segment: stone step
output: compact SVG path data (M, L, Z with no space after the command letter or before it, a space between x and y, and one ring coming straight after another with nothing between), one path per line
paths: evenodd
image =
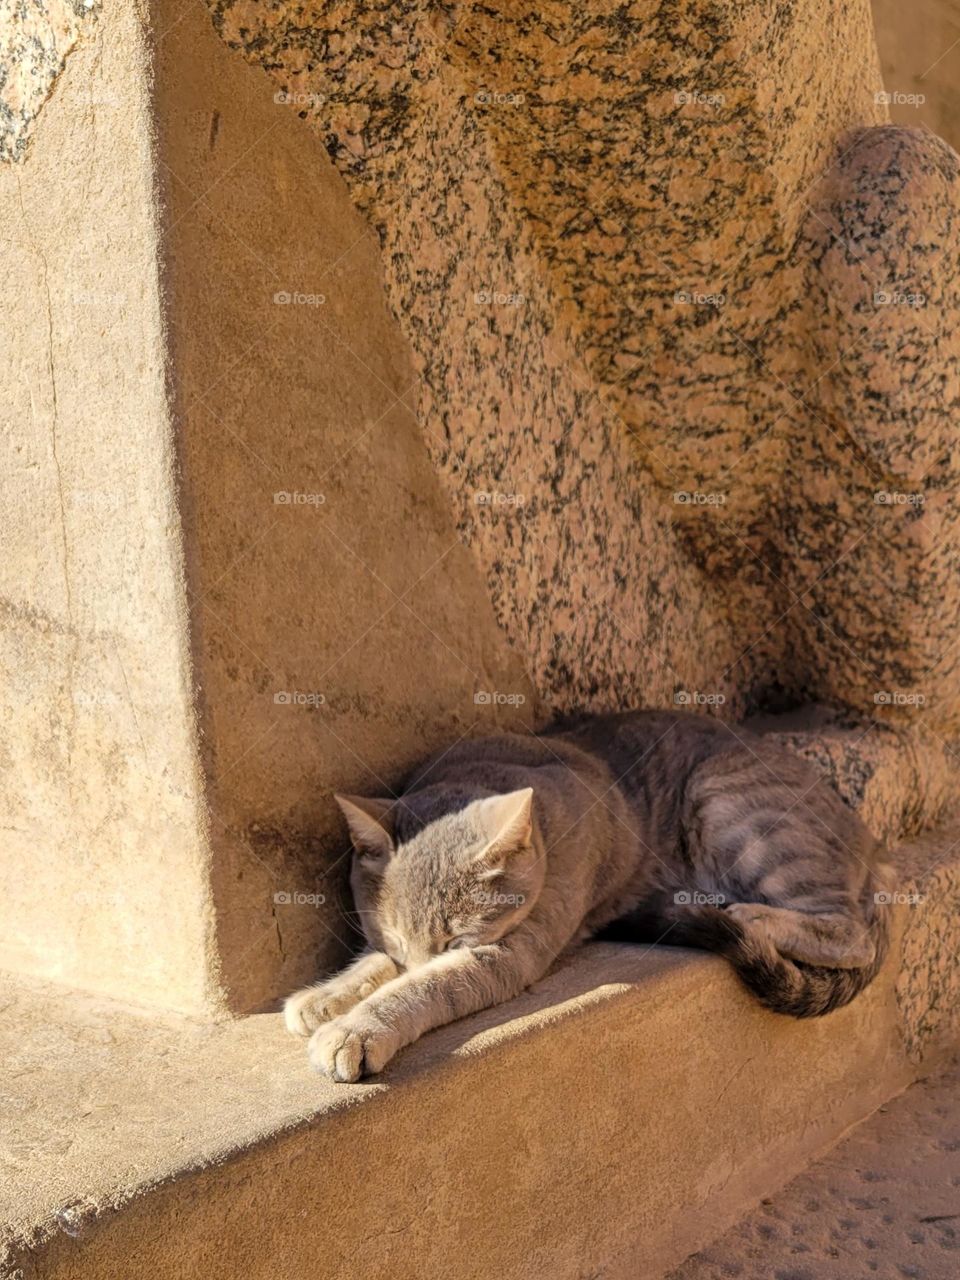
M593 944L512 1003L436 1032L408 1050L376 1082L339 1087L309 1073L302 1044L285 1035L278 1014L216 1024L169 1018L33 983L9 982L0 1015L3 1091L0 1276L39 1280L128 1276L300 1280L305 1277L490 1280L655 1278L716 1236L762 1195L769 1195L959 1041L960 826L945 826L900 848L896 945L882 976L858 1002L819 1021L799 1023L765 1012L751 1000L719 958L677 950Z

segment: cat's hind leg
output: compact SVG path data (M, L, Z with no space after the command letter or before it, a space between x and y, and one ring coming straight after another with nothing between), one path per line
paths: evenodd
M319 1026L348 1011L384 984L397 976L400 971L392 959L382 952L366 952L344 970L332 978L297 991L287 998L284 1005L284 1016L286 1027L293 1035L310 1036Z
M851 912L839 911L805 911L750 902L739 902L728 905L726 911L750 932L759 933L787 958L805 964L835 969L858 969L873 963L876 948L873 932L867 923Z

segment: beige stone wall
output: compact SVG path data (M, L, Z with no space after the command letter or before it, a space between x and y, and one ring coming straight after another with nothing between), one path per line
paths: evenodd
M728 10L710 27L696 2L648 23L595 5L532 25L510 6L466 5L446 15L412 6L320 5L315 13L241 0L163 0L131 9L112 0L57 26L23 98L0 179L13 358L7 381L4 596L5 899L12 907L0 963L205 1013L256 1007L339 960L350 943L345 841L331 790L384 791L433 747L491 726L529 726L539 713L525 667L548 709L708 701L732 717L759 703L822 698L921 727L915 706L944 732L960 718L953 470L944 460L957 397L952 281L955 157L928 136L888 128L866 0ZM902 277L923 287L924 312L882 310L877 293ZM877 504L878 486L924 498L924 509ZM916 350L935 351L928 381L919 392L910 372ZM918 250L917 226L936 225L939 258Z
M375 243L326 157L265 79L224 48L203 8L160 3L139 11L108 2L68 60L17 164L2 168L5 294L15 347L6 385L3 594L4 805L0 895L9 914L0 935L0 965L202 1014L263 1004L338 962L352 941L344 892L348 859L332 789L382 791L434 747L487 726L528 725L537 708L522 665L509 651L469 555L457 538L410 406L418 376L384 304Z
M139 16L129 5L110 4L69 59L19 164L0 165L0 226L5 358L0 364L3 423L0 477L4 553L0 559L0 662L2 686L0 817L0 964L95 989L199 1012L218 1005L207 845L194 729L192 678L183 639L186 617L181 538L173 484L173 433L167 410L147 81L148 63Z

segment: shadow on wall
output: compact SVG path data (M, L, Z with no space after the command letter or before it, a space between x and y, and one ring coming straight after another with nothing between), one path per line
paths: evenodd
M441 745L486 728L527 727L538 710L524 668L505 643L476 570L454 529L411 406L418 375L383 303L374 238L351 205L324 154L290 113L275 104L258 77L218 41L200 10L168 28L156 51L159 140L165 159L166 278L189 598L210 815L217 936L223 974L236 1006L254 1008L340 962L354 943L346 882L350 850L331 791L384 792L411 764Z
M954 149L960 148L960 91L957 86L960 73L960 3L956 0L919 0L909 7L897 4L894 0L873 0L873 12L883 80L882 100L895 124L909 128L924 128L941 137Z

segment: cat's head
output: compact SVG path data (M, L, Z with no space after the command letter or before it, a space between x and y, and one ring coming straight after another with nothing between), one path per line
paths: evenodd
M513 928L530 912L543 885L544 871L543 850L535 831L532 788L463 800L451 806L450 797L415 794L398 801L337 795L336 799L348 823L355 849L351 880L355 904L370 945L389 954L402 968L419 964L448 949L493 943Z

